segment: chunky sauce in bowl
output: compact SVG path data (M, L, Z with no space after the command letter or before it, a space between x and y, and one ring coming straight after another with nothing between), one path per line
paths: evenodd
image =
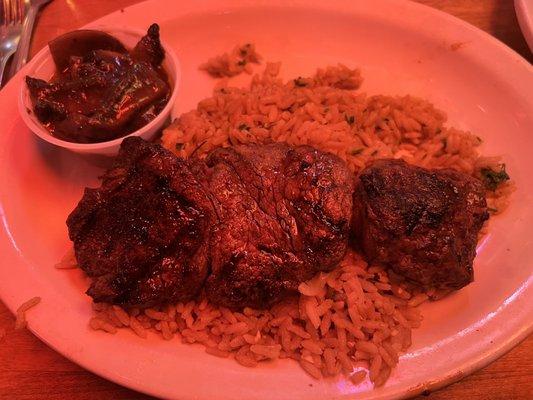
M165 54L159 39L159 27L154 23L132 50L128 51L120 41L108 34L100 31L82 30L68 33L52 41L49 45L56 68L56 72L49 82L27 76L26 81L35 114L39 120L50 132L53 136L66 141L78 143L95 143L108 141L125 136L137 130L155 118L168 102L171 92L169 81L162 64Z

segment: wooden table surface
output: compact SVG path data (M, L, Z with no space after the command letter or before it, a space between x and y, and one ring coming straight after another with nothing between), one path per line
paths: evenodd
M43 344L29 332L13 330L14 319L4 305L0 302L0 330L5 329L7 333L5 338L0 340L0 399L20 400L33 399L69 399L73 400L92 399L149 399L149 397L118 386L80 368ZM507 354L487 367L446 388L419 398L440 399L533 399L533 336L531 336ZM532 56L518 26L512 0L421 0L421 2L454 15L488 32L515 50L531 62ZM55 0L43 10L39 18L32 43L32 54L46 45L49 40L62 33L76 28L108 13L135 3L135 0Z

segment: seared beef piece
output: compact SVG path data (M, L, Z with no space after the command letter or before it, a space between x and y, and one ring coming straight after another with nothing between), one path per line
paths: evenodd
M79 266L93 279L88 293L97 302L108 302L116 304L148 306L172 301L189 299L196 295L208 273L206 238L208 234L212 208L211 203L186 162L159 146L150 144L137 137L132 137L124 140L119 154L113 167L104 174L101 188L95 189L86 189L83 197L77 207L68 218L67 223Z
M137 138L129 138L124 141L115 166L104 175L102 187L87 190L80 203L68 219L67 223L79 264L94 280L88 292L95 300L120 304L146 306L186 300L195 295L211 269L206 286L207 295L212 302L234 308L250 307L261 308L269 306L296 289L299 283L311 277L318 271L332 269L340 262L346 250L352 206L353 177L343 162L335 156L305 146L294 148L282 144L241 146L213 151L204 162L177 158L157 145L147 143Z
M354 197L354 227L359 244L370 261L385 264L408 279L427 287L458 289L473 281L472 265L476 250L477 236L484 222L488 217L484 189L479 181L467 175L451 170L429 170L410 165L401 160L378 160L361 172L356 187Z
M162 63L165 56L165 52L160 42L159 28L158 24L153 23L149 28L147 33L135 46L131 53L132 58L136 61L141 62L145 62L152 65L154 67L159 67Z
M300 282L310 278L318 271L332 269L340 262L346 251L352 203L352 176L344 163L337 157L306 146L291 148L283 144L245 145L213 151L207 158L207 165L210 171L207 184L214 200L218 222L213 228L210 247L211 273L207 281L206 292L211 302L234 308L246 306L262 308L270 305L296 289Z

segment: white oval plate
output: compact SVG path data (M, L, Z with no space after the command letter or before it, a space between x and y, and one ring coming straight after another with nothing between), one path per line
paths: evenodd
M533 142L533 69L528 63L498 41L459 20L426 7L403 1L276 1L208 0L200 2L148 1L108 16L95 23L145 28L154 20L160 24L164 39L175 49L182 66L182 84L173 115L189 109L210 93L214 82L196 68L207 58L232 48L237 42L253 41L266 60L283 60L283 75L291 77L312 73L314 69L339 62L361 67L365 78L363 90L371 93L420 95L448 112L451 125L471 130L485 139L484 153L504 155L509 170L518 187L509 210L491 222L490 231L478 248L475 282L454 295L424 307L425 320L414 336L414 342L385 386L373 391L368 383L355 387L342 379L313 381L294 363L286 360L248 370L232 361L209 356L200 347L183 345L177 340L168 343L153 336L144 341L125 331L113 336L88 330L87 322L91 314L90 300L83 293L88 283L79 271L58 271L52 267L69 245L64 221L81 196L83 186L94 184L101 170L93 165L95 161L54 147L36 139L24 126L16 110L16 98L25 72L21 71L0 94L0 216L3 224L0 233L0 296L12 311L31 296L42 296L42 302L29 313L29 327L37 336L71 360L104 377L137 390L167 398L187 399L283 399L400 398L450 383L495 359L523 339L531 330L533 320L531 264L533 257L532 158Z

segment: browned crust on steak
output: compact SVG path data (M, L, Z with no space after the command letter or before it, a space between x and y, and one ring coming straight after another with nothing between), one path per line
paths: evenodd
M441 288L458 289L473 281L473 260L475 256L478 233L488 216L483 185L476 179L454 170L429 170L408 164L400 160L385 159L376 161L363 170L358 178L354 195L354 228L359 244L369 261L387 265L397 273L423 286Z

